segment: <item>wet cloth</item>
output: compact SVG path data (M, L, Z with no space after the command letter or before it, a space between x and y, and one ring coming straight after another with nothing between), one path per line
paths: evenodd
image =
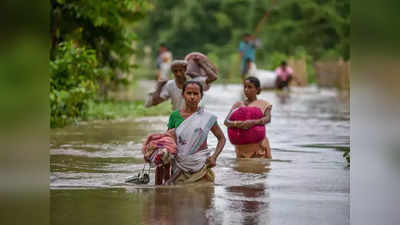
M215 175L213 171L206 165L204 165L199 171L192 173L188 172L184 172L184 171L176 178L175 183L177 184L181 184L192 183L202 181L210 182L214 182L215 178Z
M265 157L267 152L268 144L266 137L263 137L265 138L261 141L257 143L248 144L240 145L234 145L235 147L235 151L238 158L248 158L257 157L257 158L261 157ZM272 105L266 101L262 100L256 100L249 104L248 105L248 106L253 107L258 107L261 111L264 114L267 108L272 107Z
M241 145L253 143L257 143L263 140L265 136L265 125L256 125L247 130L233 127L228 128L228 136L232 144L237 145ZM233 112L228 120L235 121L242 121L260 119L265 116L259 107L241 106L233 111Z
M206 148L202 149L201 147L206 139L211 128L216 123L217 117L214 115L205 111L204 108L199 108L199 110L183 121L176 130L177 144L177 152L174 159L172 160L173 170L173 174L180 172L182 173L175 182L181 183L182 182L186 183L185 180L189 180L190 182L194 182L202 178L206 175L212 174L206 164L207 159L210 155L210 149ZM203 171L199 175L199 171Z
M174 131L170 131L165 133L157 133L149 135L143 145L142 149L144 156L145 160L153 166L160 167L158 166L167 165L174 156L176 152L176 147L175 138L173 134Z
M289 76L286 80L282 80L282 78L278 76L275 83L275 87L280 90L281 90L286 87L288 87L290 82L291 82L292 78L292 76Z
M180 113L178 109L170 114L168 125L168 129L173 129L179 127L180 124L185 120ZM207 148L207 138L203 143L203 145L199 148Z

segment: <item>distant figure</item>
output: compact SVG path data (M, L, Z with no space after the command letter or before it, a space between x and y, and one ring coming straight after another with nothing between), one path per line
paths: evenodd
M241 62L241 73L242 79L244 79L248 73L251 65L251 63L255 62L255 53L256 43L254 39L250 34L246 33L243 37L243 41L240 42L239 47L239 51Z
M289 88L289 85L292 79L294 79L299 85L300 83L297 79L293 74L293 69L288 66L287 65L286 61L282 61L281 65L275 70L275 72L277 76L275 84L275 87L279 90L281 90L286 87L287 88Z
M173 58L172 54L168 49L165 44L161 44L159 50L157 61L157 67L158 71L157 76L157 81L165 81L169 79L169 74L171 65Z

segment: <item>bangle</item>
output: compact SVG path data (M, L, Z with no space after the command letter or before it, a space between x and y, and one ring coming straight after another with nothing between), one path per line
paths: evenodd
M234 121L233 123L233 127L235 127L236 129L237 125L237 121Z

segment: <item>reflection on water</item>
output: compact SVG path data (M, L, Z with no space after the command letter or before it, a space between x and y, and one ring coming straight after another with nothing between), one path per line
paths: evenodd
M170 188L160 188L155 190L151 196L147 200L146 205L143 209L143 224L153 225L154 224L172 225L177 224L197 224L201 225L210 224L209 218L206 212L212 208L212 201L214 194L214 186L209 184L205 186L203 185L198 186L194 185L190 185L186 187Z
M213 207L212 201L214 196L214 185L208 184L202 184L198 185L190 185L183 187L168 187L158 188L125 190L121 189L111 189L107 190L103 189L85 190L51 190L51 216L52 224L121 224L168 225L172 224L176 225L195 224L211 224L214 218L207 214Z
M250 158L248 159L237 159L236 161L236 165L234 165L233 169L239 172L245 173L249 173L262 174L267 172L271 169L269 168L270 164L270 160L266 159L258 159Z
M263 183L258 184L243 186L232 186L226 188L226 194L233 196L234 199L230 200L231 205L231 209L237 212L230 216L232 220L231 223L224 223L229 224L235 223L249 225L265 224L269 224L269 206L270 204L268 196L268 191Z
M152 170L150 185L137 185L124 183L124 179L143 169L143 157L141 151L141 143L148 133L165 131L168 117L151 117L132 120L98 121L65 128L52 130L50 144L51 175L50 179L51 197L51 225L72 224L146 224L297 224L311 225L330 224L349 224L349 172L342 154L350 145L349 133L350 129L348 101L346 95L331 89L301 88L294 88L288 97L272 91L263 91L259 97L273 103L272 116L272 123L267 126L267 132L272 150L272 160L262 159L236 159L234 148L228 141L218 160L217 167L213 168L216 175L215 184L198 184L182 186L162 187L154 185L154 170ZM242 85L215 85L205 96L206 108L218 116L218 122L226 134L226 129L222 123L232 104L241 98ZM208 139L210 148L215 148L217 141L211 134Z
M276 92L278 93L276 94L279 100L279 103L282 104L286 104L288 101L290 97L289 92L285 91L278 91L280 92Z

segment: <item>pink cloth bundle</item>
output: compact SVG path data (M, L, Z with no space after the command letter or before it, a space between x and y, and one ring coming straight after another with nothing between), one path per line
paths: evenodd
M164 165L169 163L170 157L176 153L176 144L174 136L171 132L167 132L162 134L158 133L152 134L148 136L142 148L145 160L150 163L156 165L154 166L159 166Z
M265 127L264 125L257 125L247 130L236 128L228 128L228 136L232 144L237 145L242 145L260 142L263 140L266 134ZM235 110L230 116L229 120L234 121L242 121L258 119L262 118L264 115L258 107L254 107L242 106Z

